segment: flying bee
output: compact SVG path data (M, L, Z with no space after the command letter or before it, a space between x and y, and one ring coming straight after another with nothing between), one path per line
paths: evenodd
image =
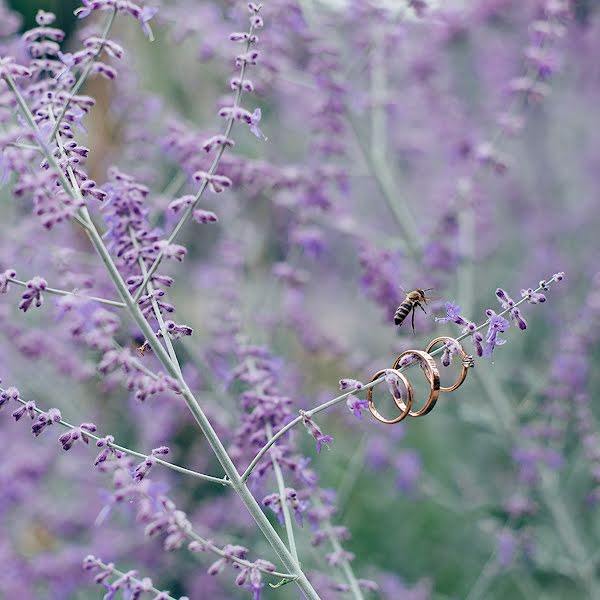
M413 331L415 331L415 309L417 306L423 310L426 314L426 312L422 304L427 304L427 301L433 299L426 296L425 292L429 291L434 288L430 288L426 289L418 288L406 294L406 297L396 311L394 317L394 321L397 326L401 326L407 316L412 312L412 319L411 319Z

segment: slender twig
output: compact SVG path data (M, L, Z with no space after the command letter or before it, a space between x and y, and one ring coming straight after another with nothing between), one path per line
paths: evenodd
M289 548L296 562L299 562L292 521L287 500L286 493L285 484L282 471L278 461L275 455L271 452L271 459L277 484L279 495L280 505L284 519L284 522L288 539ZM265 427L268 440L272 435L272 427L270 423L267 423Z
M209 182L207 178L204 178L192 202L183 213L167 240L166 247L172 243L191 216L202 196ZM146 276L137 292L133 297L136 302L144 292L148 283L158 268L164 256L164 250L161 249L159 253L150 267ZM234 98L233 108L234 110L239 107L243 91L243 87L246 71L246 62L243 60L240 70L239 85ZM218 149L211 165L208 171L209 176L214 175L227 146L223 143ZM223 134L225 138L229 138L234 124L233 114L227 121ZM252 24L249 30L249 38L244 51L248 53L251 43L251 38L255 27Z
M200 544L221 557L226 557L233 562L245 568L256 568L264 574L277 578L293 581L295 580L297 576L289 573L267 570L245 559L240 558L230 554L226 554L222 549L217 546L211 541L204 538L192 530L192 531L187 532L189 537L194 540L199 542Z
M101 298L100 297L90 296L78 292L59 289L50 287L46 287L43 292L45 293L62 296L74 296L119 308L125 308L126 306L123 302ZM7 280L16 285L27 287L27 282L12 278Z
M349 560L345 558L341 558L340 562L337 565L345 576L353 596L357 600L364 600L364 596L355 575ZM331 523L328 518L323 525L323 529L326 534L328 539L332 546L334 552L343 557L344 550L339 541L339 540L334 531ZM323 507L318 498L315 503L317 508Z
M150 280L147 284L146 289L149 294L154 314L160 329L164 341L171 359L173 363L181 374L181 368L164 320L160 308L156 299L153 294L154 288L152 283ZM134 248L138 255L138 262L143 277L147 276L147 268L143 257L139 251L139 244L136 238L135 233L130 226L129 230L129 234Z
M277 432L273 436L261 449L254 458L242 475L242 481L246 481L258 463L271 446L281 437L291 429L302 422L302 416L298 416L288 423ZM356 390L351 390L340 395L303 413L310 417L343 401L350 395L356 393ZM385 376L383 376L363 386L362 390L367 390L385 381ZM524 297L512 306L502 311L497 315L502 316L506 314L512 309L519 306L528 300ZM461 341L471 335L473 332L466 332L455 338L457 341ZM489 325L489 319L477 326L475 331L479 331ZM443 346L429 353L432 357L443 353ZM403 371L414 366L415 362L408 365L397 370ZM547 285L557 281L554 276L547 281ZM540 285L533 293L537 293L546 288Z
M91 72L95 62L102 52L106 44L107 39L113 24L117 11L116 6L111 13L107 22L96 52L91 56L85 69L70 91L54 125L48 141L51 142L56 135L60 127L61 122L70 106L72 99L86 82Z
M141 586L145 586L145 582L116 568L111 564L107 564L95 557L93 557L96 566L119 577L127 576L129 580ZM162 591L151 585L147 590L147 591L155 593L165 600L178 600L169 594L169 592Z
M155 462L178 472L211 482L218 483L222 485L229 485L229 481L226 479L203 474L166 461L155 456ZM125 454L143 459L149 456L139 452L115 443L109 442L105 445ZM68 429L76 429L76 426L68 422L61 418L58 422L64 427ZM106 439L95 434L86 431L86 436L97 441ZM46 412L37 407L32 408L36 414L42 414ZM24 400L17 397L17 401L24 405L28 403ZM0 386L0 393L4 391Z

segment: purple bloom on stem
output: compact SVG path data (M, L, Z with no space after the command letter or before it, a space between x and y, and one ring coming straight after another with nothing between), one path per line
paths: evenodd
M324 435L318 426L312 418L307 412L301 410L300 413L304 425L307 429L311 436L315 439L316 443L317 453L320 453L323 445L327 445L333 442L333 438L328 435Z
M316 445L317 453L320 453L321 450L323 445L329 447L328 445L334 441L332 437L329 435L322 435L317 438L316 439Z
M357 380L348 378L344 378L339 381L339 386L341 391L350 390L360 390L364 387L363 383Z
M521 295L523 298L527 298L527 301L532 304L536 304L545 302L546 298L544 294L534 292L533 288L521 289Z
M159 9L155 7L146 7L148 6L142 8L141 13L138 18L142 26L142 29L147 38L152 41L154 39L153 36L152 31L148 23L158 12Z
M483 354L486 357L491 357L495 347L504 344L506 340L499 338L498 334L506 331L510 325L508 321L502 317L498 315L492 310L488 309L486 312L489 318L489 324L486 336L486 345Z
M516 323L521 330L525 330L527 326L526 322L521 315L519 309L515 305L515 303L501 287L496 290L496 295L499 301L504 309L509 309L509 315L512 320Z
M61 420L61 414L59 410L55 408L51 408L45 413L40 414L36 420L32 425L32 433L37 437L49 426Z
M351 394L348 397L346 402L349 409L357 418L362 418L362 410L368 409L368 401L365 399L360 399L355 396Z
M253 112L251 116L251 120L249 124L251 132L257 137L266 141L268 139L263 133L258 126L260 122L262 117L262 113L260 108L256 108L254 112Z
M36 276L27 282L27 291L22 295L22 299L18 307L25 312L29 309L34 302L36 307L41 307L43 303L43 299L42 292L46 289L47 285L46 280L38 276Z
M19 397L19 390L15 387L10 387L0 392L0 409L6 403L11 400L18 401Z
M467 321L460 315L461 307L451 302L446 302L445 305L446 313L446 317L436 317L435 321L439 323L446 323L451 322L455 323L459 325L466 325Z
M0 294L4 294L8 292L9 288L10 279L16 278L16 271L12 269L8 269L1 273L0 274Z

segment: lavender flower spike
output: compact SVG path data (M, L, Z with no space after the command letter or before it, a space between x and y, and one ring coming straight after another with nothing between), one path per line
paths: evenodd
M451 302L446 302L445 305L446 313L446 317L436 317L435 321L442 324L446 323L451 322L455 323L459 325L466 325L469 323L460 315L461 307Z

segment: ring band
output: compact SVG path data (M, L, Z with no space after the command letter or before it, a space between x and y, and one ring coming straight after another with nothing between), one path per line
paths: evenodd
M382 416L377 410L373 401L373 389L372 387L367 390L367 399L369 409L374 418L385 424L394 424L399 422L409 415L413 400L413 390L411 385L407 378L400 372L394 369L383 369L379 371L372 377L371 382L375 381L377 379L382 375L391 371L400 379L406 388L407 392L407 401L405 404L400 397L398 399L392 391L392 395L395 403L402 412L399 416L393 419L388 419Z
M436 364L433 358L426 352L415 350L407 350L401 354L396 360L393 366L393 370L397 370L404 357L413 355L420 359L420 365L424 372L431 386L429 398L423 408L418 411L409 410L410 417L419 417L429 413L434 407L440 394L440 375ZM411 407L399 406L402 409Z
M430 342L425 351L425 352L429 353L435 345L441 342L448 341L453 342L456 347L458 347L461 355L461 359L462 369L459 377L455 384L449 387L440 387L440 392L452 392L462 385L468 373L468 368L474 366L474 361L472 355L467 355L461 345L456 339L446 336L440 336Z

